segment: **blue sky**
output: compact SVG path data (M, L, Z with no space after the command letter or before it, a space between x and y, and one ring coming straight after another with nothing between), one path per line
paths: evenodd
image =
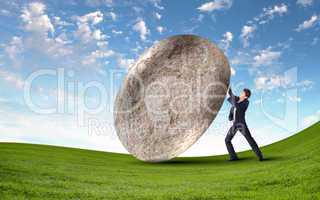
M250 88L253 92L247 118L252 133L260 145L265 145L289 136L320 120L320 109L318 101L320 97L319 75L320 71L320 0L279 1L268 0L215 0L211 1L189 0L135 0L31 1L0 1L0 142L20 142L48 144L120 152L126 152L118 140L113 128L113 100L123 78L134 61L145 50L161 39L178 34L195 34L211 40L223 50L228 58L233 72L231 83L235 91L239 92L244 87ZM212 125L198 142L182 155L188 156L225 153L224 138L229 125L227 119L228 106L226 102ZM249 147L239 133L234 142L238 151Z

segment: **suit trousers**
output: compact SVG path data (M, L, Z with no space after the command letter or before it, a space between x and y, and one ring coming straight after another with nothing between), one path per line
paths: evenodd
M225 139L226 146L230 156L230 159L237 159L237 155L235 151L231 142L234 136L237 132L238 131L240 131L242 134L244 136L254 152L259 159L263 159L263 156L256 142L251 135L251 134L246 124L247 123L243 123L237 122L239 123L233 123L232 127L229 130Z

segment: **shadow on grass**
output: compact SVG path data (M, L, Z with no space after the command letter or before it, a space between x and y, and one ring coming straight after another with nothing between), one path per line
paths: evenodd
M263 162L268 162L278 160L285 160L289 159L289 157L285 157L276 156L272 157L268 157L264 158Z
M268 157L263 160L263 162L257 161L259 160L255 157L242 157L238 159L240 160L234 161L228 161L228 157L205 157L201 158L197 157L196 158L188 157L180 158L176 158L172 160L156 163L150 163L137 160L134 160L131 164L141 165L158 166L172 166L183 165L187 166L192 165L214 165L216 166L230 164L238 164L251 163L255 162L260 163L269 162L279 160L283 160L286 158L273 156L274 157Z
M169 165L190 164L218 164L235 163L239 163L248 160L252 160L250 159L252 158L248 157L239 158L239 160L231 162L226 159L228 158L205 158L207 157L201 158L193 158L189 157L191 158L179 158L171 160L164 162L158 163L161 164Z

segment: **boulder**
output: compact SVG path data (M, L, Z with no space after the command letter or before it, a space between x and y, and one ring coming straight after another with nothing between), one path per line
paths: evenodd
M227 59L219 48L208 40L194 35L176 35L158 42L144 52L134 64L129 69L121 88L118 93L115 101L114 112L115 127L120 140L129 153L141 160L149 162L157 162L170 160L182 153L198 140L210 125L216 116L222 105L229 86L230 72L230 68Z

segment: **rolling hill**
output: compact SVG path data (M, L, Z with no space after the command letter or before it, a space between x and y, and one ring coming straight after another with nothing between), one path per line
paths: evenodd
M287 139L262 148L266 158L265 162L258 162L251 150L239 154L241 160L236 162L227 162L227 155L207 157L187 158L178 158L169 162L154 164L141 162L128 155L58 147L39 145L8 143L0 143L0 199L137 199L164 199L181 200L190 199L194 200L203 199L320 199L320 122L311 127Z

